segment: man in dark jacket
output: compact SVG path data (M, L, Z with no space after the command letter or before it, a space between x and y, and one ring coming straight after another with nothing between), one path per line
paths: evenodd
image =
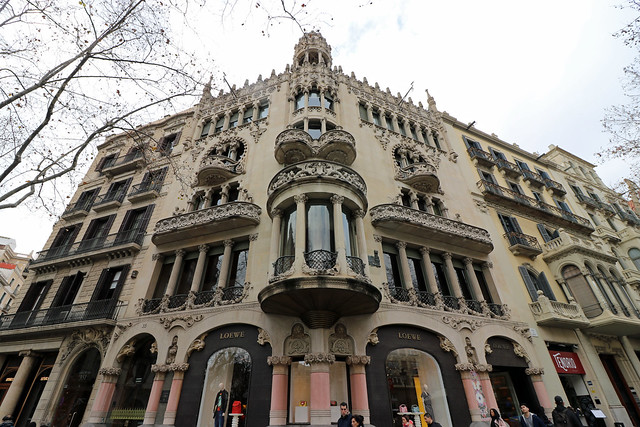
M520 407L522 414L519 418L520 423L522 427L545 427L545 424L542 419L535 414L530 412L529 406L525 403L521 403Z
M559 427L583 427L581 422L578 417L572 409L564 407L563 399L559 396L555 396L556 408L553 410L552 415L554 426Z
M442 427L441 424L434 421L432 415L429 413L425 413L424 417L426 422L427 426L432 427Z
M337 426L340 427L351 427L351 422L352 416L350 413L346 402L342 402L340 405L340 409L341 415L337 422Z

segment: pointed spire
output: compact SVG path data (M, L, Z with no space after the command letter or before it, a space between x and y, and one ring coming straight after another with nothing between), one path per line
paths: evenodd
M209 81L204 85L202 95L200 101L201 103L212 98L211 92L213 76L211 74Z
M436 103L434 99L430 94L428 90L429 89L424 90L426 91L428 98L429 111L434 111L434 112L438 111L436 105Z

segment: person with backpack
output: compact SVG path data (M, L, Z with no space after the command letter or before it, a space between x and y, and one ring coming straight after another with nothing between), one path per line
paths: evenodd
M555 399L556 407L552 412L553 424L556 427L584 427L578 417L573 410L565 407L563 400L561 396L555 396L554 401Z

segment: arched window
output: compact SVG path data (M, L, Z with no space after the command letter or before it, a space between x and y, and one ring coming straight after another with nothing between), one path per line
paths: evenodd
M628 252L628 254L631 259L637 270L640 270L640 249L636 248L631 248Z
M385 362L385 368L391 407L395 413L398 409L400 404L404 404L409 409L416 405L420 412L427 412L431 414L434 420L443 425L452 425L440 368L435 359L426 352L410 348L401 348L389 353ZM422 425L427 425L422 418Z
M63 425L71 427L76 427L80 425L95 381L97 376L101 361L100 352L95 348L91 348L80 355L74 363L62 388L62 394L59 398L52 420L52 425Z
M198 425L212 425L212 413L216 403L216 398L221 387L226 391L226 404L223 412L227 416L223 425L231 425L230 414L233 402L240 401L242 408L242 413L247 414L246 410L250 396L249 388L252 366L251 357L247 351L238 347L228 347L218 351L209 358L206 369ZM241 425L251 425L248 418L243 420Z
M587 280L576 265L568 265L563 268L561 273L566 284L582 308L586 317L591 318L595 317L601 314L603 310L600 305Z

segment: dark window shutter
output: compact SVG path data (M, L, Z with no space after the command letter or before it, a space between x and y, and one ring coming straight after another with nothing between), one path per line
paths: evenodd
M128 230L129 225L131 217L134 211L135 210L128 210L125 215L121 225L119 229L118 233Z
M84 235L82 240L85 240L90 239L98 236L93 236L94 231L97 225L97 221L101 219L102 218L92 219Z
M74 226L74 230L71 233L71 238L70 236L69 244L73 244L74 243L76 238L79 233L81 226L81 224L77 224Z
M532 301L537 301L537 290L535 285L532 280L526 267L523 266L519 266L518 268L527 289L530 295Z
M150 180L150 172L146 172L143 177L141 184L148 183Z
M140 228L140 231L146 233L146 230L152 214L155 206L155 204L154 204L147 206L147 207L143 217Z
M555 301L556 301L556 298L552 290L544 272L542 272L538 275L537 279L542 291L550 300Z
M63 302L68 292L72 282L75 277L75 275L71 276L67 276L63 278L61 282L57 292L51 304L51 308L56 307L63 305Z
M106 225L102 236L95 236L98 237L103 237L108 235L116 216L116 214L113 214L108 217Z
M125 265L123 266L122 267L122 272L116 288L113 294L111 299L115 301L117 301L117 300L125 282L129 271L130 269L130 265Z
M539 223L538 225L537 223L537 227L544 241L547 242L553 239L549 233L544 225Z
M45 288L44 294L47 291L53 280L49 280L44 282L36 282L31 284L22 301L17 311L17 312L30 311L35 309L34 306L37 300L38 296L42 293L42 289Z
M100 299L100 295L103 293L102 290L106 284L107 278L111 269L112 268L108 268L103 270L102 270L91 298L91 301L95 301Z

